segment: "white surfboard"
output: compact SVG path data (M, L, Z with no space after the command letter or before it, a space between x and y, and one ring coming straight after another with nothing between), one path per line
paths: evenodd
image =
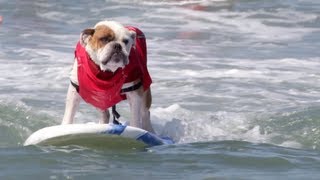
M24 146L33 145L91 145L104 147L130 147L134 148L173 144L173 140L169 138L162 138L154 134L139 128L128 126L123 125L107 124L99 124L90 123L86 124L77 124L61 125L46 127L35 132L25 141Z

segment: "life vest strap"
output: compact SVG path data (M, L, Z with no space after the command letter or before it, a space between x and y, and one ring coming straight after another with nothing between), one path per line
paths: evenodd
M139 81L138 83L126 88L121 89L121 93L124 93L137 90L138 89L142 86L142 81Z
M120 114L116 111L116 105L114 105L113 107L112 105L112 110L113 120L113 124L121 125L121 123L117 120L120 118Z
M79 93L79 85L75 84L74 82L70 81L71 85L75 88L78 93Z

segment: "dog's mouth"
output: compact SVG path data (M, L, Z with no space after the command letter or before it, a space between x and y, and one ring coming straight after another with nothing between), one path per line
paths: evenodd
M110 71L114 72L119 68L123 68L127 65L129 64L129 60L127 55L123 52L114 52L107 56L104 61L102 61L100 66L101 70L106 71L106 70L110 70Z
M122 63L123 65L127 65L127 57L124 53L120 52L115 52L111 57L110 61L116 63L120 63L120 64Z
M128 57L124 54L126 53L120 52L115 52L111 54L112 55L107 56L105 60L103 61L102 62L103 65L107 65L109 63L119 64L123 64L123 66L127 65L128 63Z

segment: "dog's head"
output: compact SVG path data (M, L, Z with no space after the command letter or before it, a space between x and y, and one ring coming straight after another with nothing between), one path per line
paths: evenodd
M122 25L117 22L113 21L102 21L97 23L94 28L84 29L80 36L80 41L81 45L85 48L91 59L99 66L102 71L110 71L115 72L118 68L122 68L130 62L128 57L130 53L131 47L134 46L136 35L135 31L130 31Z

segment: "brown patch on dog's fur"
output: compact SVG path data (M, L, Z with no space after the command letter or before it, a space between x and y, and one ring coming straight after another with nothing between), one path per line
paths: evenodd
M86 35L91 36L94 34L95 30L96 29L86 29L81 32Z
M103 47L109 42L114 40L115 39L115 35L114 31L110 28L106 26L102 25L96 27L92 37L90 37L89 42L92 48L92 49L97 50Z

